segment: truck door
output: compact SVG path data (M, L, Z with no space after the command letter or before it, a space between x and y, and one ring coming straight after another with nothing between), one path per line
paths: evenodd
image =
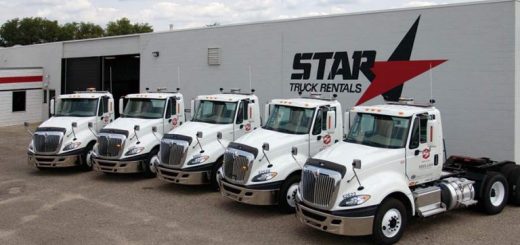
M412 123L410 138L406 151L406 174L409 180L409 185L416 185L433 180L435 175L437 165L434 164L434 155L432 157L431 146L428 142L428 113L420 114L415 117Z
M103 127L104 127L112 121L112 118L109 109L109 98L108 96L104 96L100 98L99 102L98 111L96 119L96 129L98 133Z
M253 126L251 122L249 121L250 119L250 113L248 110L249 104L250 104L249 100L243 100L239 102L239 105L235 122L235 128L234 126L235 134L235 140L244 135L247 133L251 132L253 130Z
M175 97L169 97L167 101L166 110L164 118L164 122L163 133L166 133L180 125L181 121L177 111L177 105Z
M311 132L310 139L310 151L309 153L311 157L316 154L320 151L335 143L336 139L335 135L328 132L327 117L327 112L330 110L336 111L336 107L321 107L317 112ZM335 128L336 128L336 120L329 126Z

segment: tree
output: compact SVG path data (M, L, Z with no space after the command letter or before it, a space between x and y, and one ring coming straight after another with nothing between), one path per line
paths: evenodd
M125 17L115 21L111 21L107 24L106 31L107 36L124 35L138 33L154 32L151 26L147 23L138 23L132 24L128 18Z
M24 45L41 43L58 41L59 39L60 28L57 21L52 21L38 17L33 18L24 18L21 20L17 18L9 20L0 27L0 41L2 46Z
M70 40L86 39L91 38L96 38L104 36L104 31L102 27L98 25L91 23L87 23L83 22L79 23L75 22L70 23L66 23L61 27L60 38L61 41Z

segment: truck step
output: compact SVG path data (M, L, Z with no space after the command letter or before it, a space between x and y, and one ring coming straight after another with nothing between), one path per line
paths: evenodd
M446 207L443 205L441 205L436 208L427 210L424 210L424 211L420 209L418 211L419 216L422 217L427 217L432 216L437 214L442 213L447 211Z

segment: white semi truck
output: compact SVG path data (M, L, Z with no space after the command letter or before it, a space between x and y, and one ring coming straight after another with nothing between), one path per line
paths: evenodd
M192 100L192 120L164 135L161 141L160 153L152 161L152 169L156 169L158 178L167 182L186 185L196 185L211 184L214 189L218 189L217 178L217 171L221 167L226 146L241 136L247 134L260 127L260 117L259 102L257 96L252 93L241 93L239 89L212 95L201 95Z
M119 118L102 129L98 135L97 143L94 147L93 154L94 169L106 173L136 173L141 172L147 177L154 177L155 173L150 168L150 159L159 152L160 140L164 133L183 124L185 119L183 94L177 93L158 92L148 93L130 94L120 99L119 108L120 114Z
M496 162L486 158L474 158L453 156L446 160L440 111L431 105L420 105L408 102L383 105L354 107L350 112L355 114L353 124L345 141L337 144L319 153L308 160L303 168L301 180L297 194L297 216L302 223L323 231L341 235L372 235L377 244L387 244L397 242L401 237L409 219L414 216L427 217L462 207L479 206L485 213L494 214L501 212L509 199L516 204L520 204L520 169L512 161Z
M239 202L256 205L279 205L281 212L294 212L295 202L294 198L301 174L301 169L307 158L343 139L343 126L340 103L334 99L322 99L318 97L311 98L277 99L271 101L265 111L269 116L264 126L249 134L245 135L233 142L229 143L223 159L223 165L220 171L220 190L223 196ZM293 145L302 153L295 157L289 152Z
M39 169L79 166L82 170L87 171L92 169L91 151L96 141L95 133L100 131L101 129L114 120L114 101L111 93L92 90L81 92L76 92L72 94L59 95L56 100L50 99L50 113L52 117L40 124L32 135L32 139L28 148L28 164ZM92 124L92 129L87 126ZM25 123L26 127L29 125Z

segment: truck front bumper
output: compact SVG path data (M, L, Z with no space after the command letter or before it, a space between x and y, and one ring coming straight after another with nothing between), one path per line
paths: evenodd
M134 157L130 159L121 159L123 160L115 159L106 159L96 156L93 159L93 169L100 172L113 173L138 173L143 172L143 164L146 164L147 156Z
M297 200L296 205L296 216L302 223L319 230L339 235L352 236L363 236L372 234L373 223L376 207L371 207L368 209L363 209L362 212L355 212L358 210L353 210L352 214L345 213L341 215L319 211L313 208L306 206Z
M39 155L28 153L28 165L40 168L60 168L77 166L79 163L79 154L77 155Z
M225 197L229 198L238 202L255 205L274 205L278 204L278 195L280 188L276 188L258 189L248 188L236 185L228 182L224 179L221 179L220 184L220 188L221 194Z
M171 183L187 185L202 185L210 183L210 178L211 170L194 170L174 169L163 164L159 164L156 166L157 170L157 177L162 180Z

